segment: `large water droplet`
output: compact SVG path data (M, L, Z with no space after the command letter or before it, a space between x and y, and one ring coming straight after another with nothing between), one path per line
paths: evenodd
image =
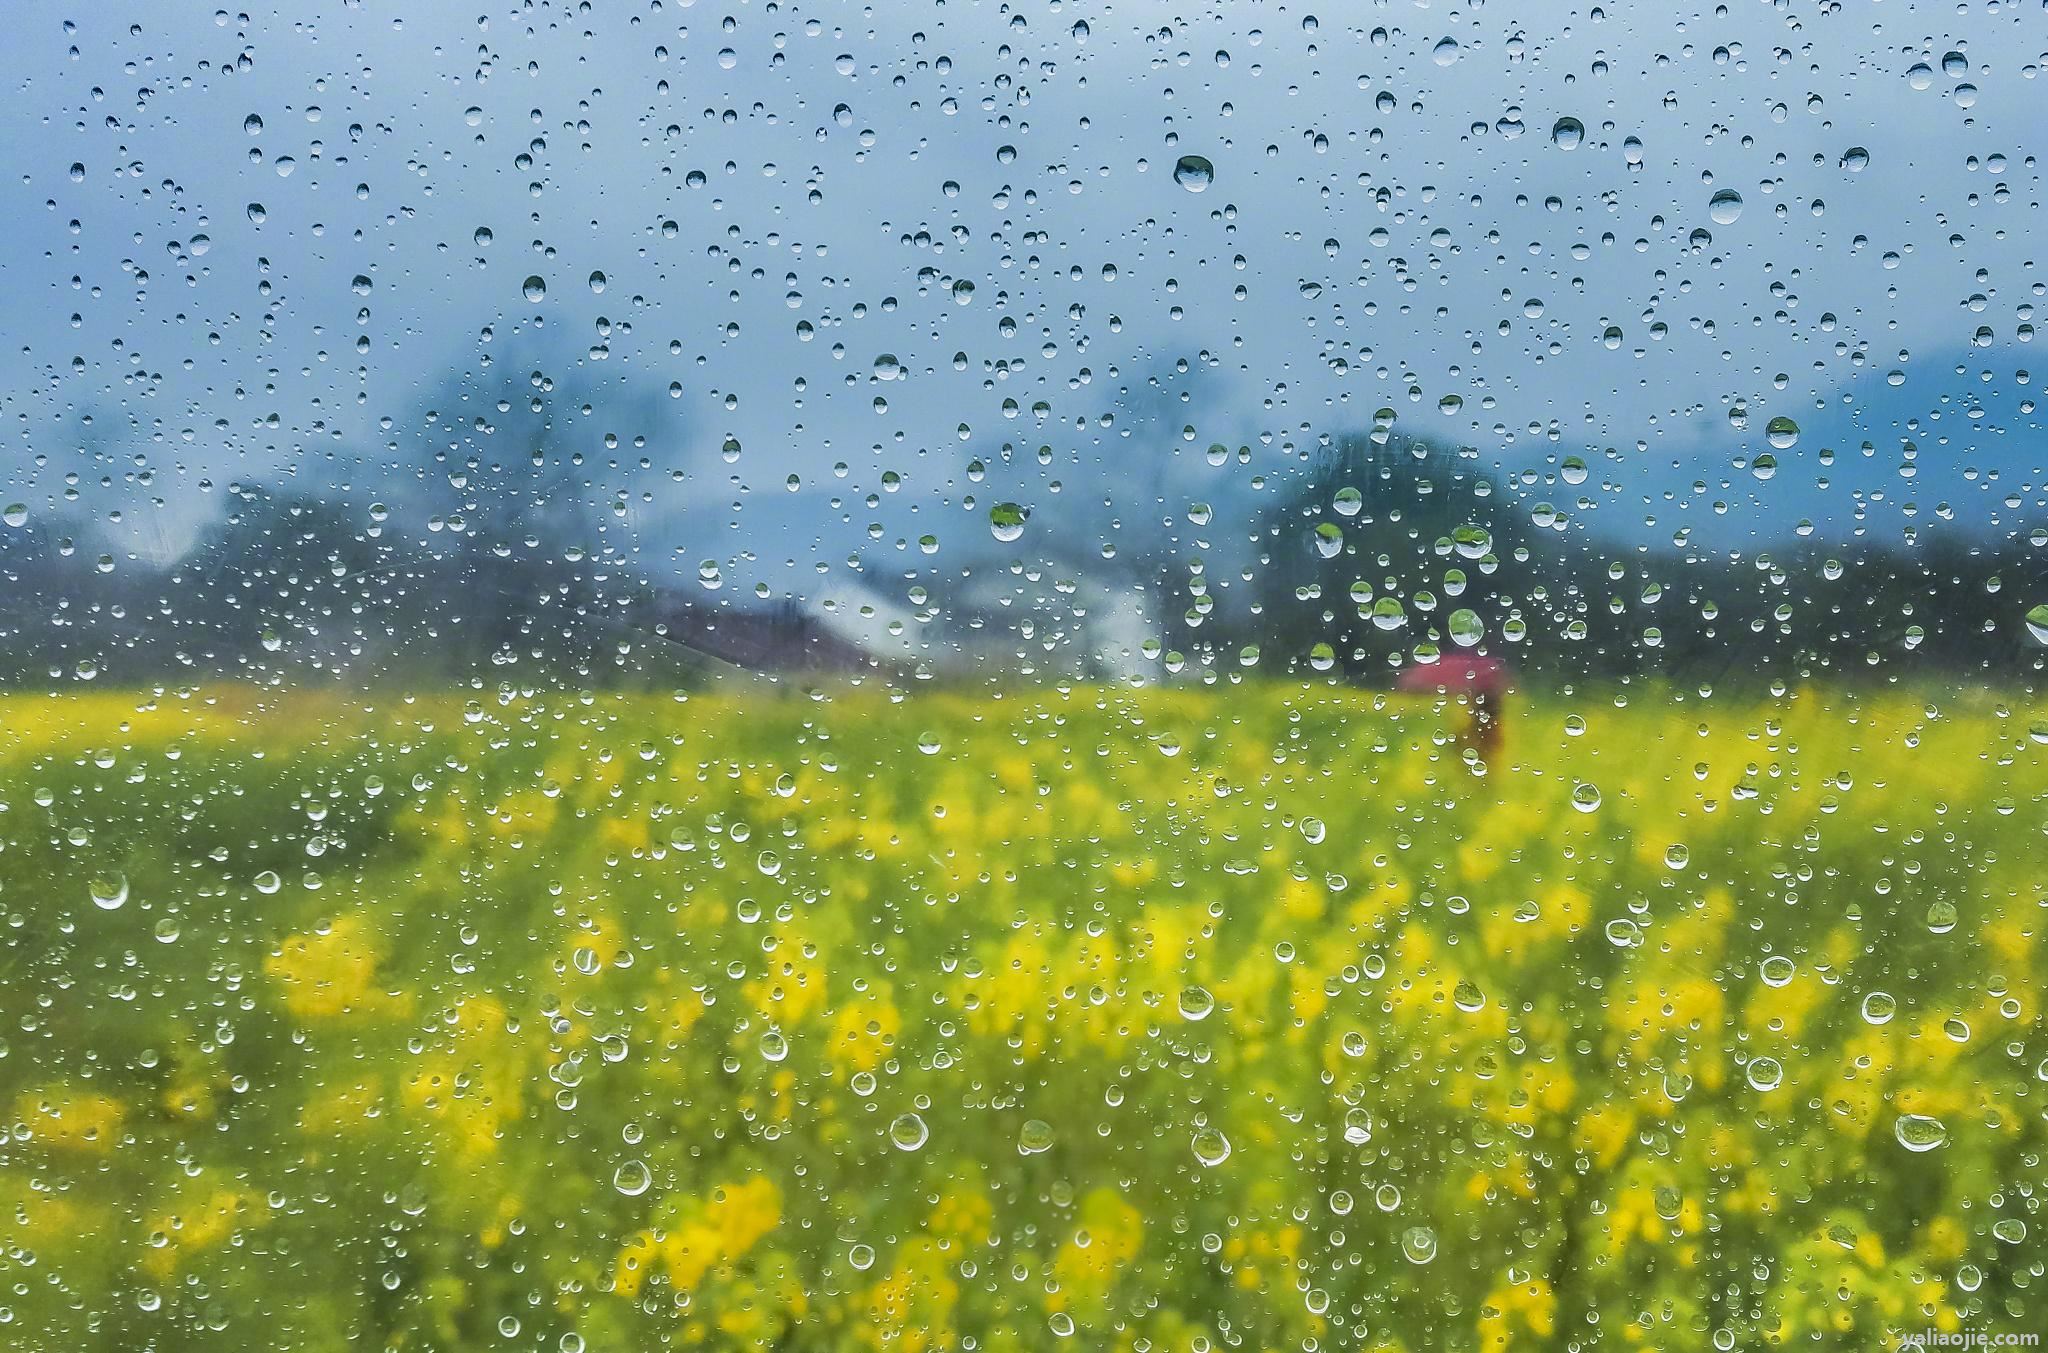
M129 884L124 874L116 871L94 876L89 883L89 893L94 904L103 910L117 910L125 904L129 896Z
M652 1185L651 1171L644 1161L633 1159L620 1164L615 1171L613 1185L620 1194L627 1196L637 1196L643 1193Z
M1552 133L1553 144L1559 148L1567 151L1575 149L1582 143L1585 133L1584 125L1578 118L1566 116L1558 119L1554 125Z
M1191 1142L1192 1153L1203 1166L1212 1168L1222 1164L1231 1154L1232 1147L1226 1136L1219 1130L1213 1127L1204 1127L1196 1131Z
M1901 1146L1915 1153L1931 1151L1945 1144L1949 1136L1943 1123L1932 1117L1919 1114L1902 1114L1895 1123L1895 1136Z
M1740 217L1743 206L1743 200L1740 194L1730 189L1724 189L1712 194L1708 208L1710 217L1716 224L1727 225L1732 224Z
M1186 155L1179 158L1173 170L1174 181L1190 192L1202 192L1214 181L1214 165L1208 158L1197 155Z

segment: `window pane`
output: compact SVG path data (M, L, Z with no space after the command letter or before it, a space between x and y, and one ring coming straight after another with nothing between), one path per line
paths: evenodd
M1132 1349L1874 1348L2041 1332L2048 1044L2041 1033L2048 546L2037 363L2043 8L2032 3L1650 6L677 3L348 4L237 10L113 1L23 11L0 59L0 140L17 192L0 258L0 634L0 1328L22 1349Z

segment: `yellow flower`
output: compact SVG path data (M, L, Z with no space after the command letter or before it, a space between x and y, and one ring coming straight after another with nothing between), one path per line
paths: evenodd
M394 997L376 984L376 972L384 954L384 942L367 916L359 911L342 916L326 926L289 936L265 961L265 971L281 988L286 1010L302 1019L328 1019L394 1007Z
M1051 1309L1069 1309L1078 1299L1098 1303L1117 1276L1135 1260L1143 1243L1144 1215L1124 1200L1116 1190L1103 1186L1090 1192L1081 1201L1079 1223L1073 1235L1059 1247L1051 1267L1059 1290L1048 1294L1047 1303Z
M106 1153L117 1144L128 1112L122 1102L105 1094L60 1089L22 1092L15 1101L15 1118L30 1125L36 1140L52 1148L81 1153Z
M215 1247L244 1225L262 1225L270 1217L259 1196L251 1191L229 1187L214 1189L187 1206L152 1217L149 1227L148 1248L142 1259L142 1267L160 1281L172 1276L184 1254Z
M832 1034L827 1053L842 1072L873 1071L886 1056L901 1028L902 1018L892 998L893 989L886 983L877 983L864 997L844 1003L832 1016Z

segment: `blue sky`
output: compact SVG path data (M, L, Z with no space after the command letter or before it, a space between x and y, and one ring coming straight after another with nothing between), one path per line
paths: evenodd
M987 548L991 492L1032 508L1031 535L1086 545L1112 521L1178 515L1192 499L1227 503L1388 407L1399 431L1469 444L1525 499L1626 541L1754 551L1809 521L1822 538L1949 520L1991 534L2042 518L2032 323L2042 300L2037 132L2048 18L2037 5L1753 4L1707 6L1145 4L333 6L236 9L115 3L29 10L0 59L0 130L18 207L0 254L7 496L36 514L83 511L143 549L175 550L233 480L287 480L342 502L402 495L424 417L461 388L489 400L537 366L599 395L581 426L605 500L624 494L648 556L690 573L705 558L788 591L823 561L928 535L962 554ZM605 391L672 393L664 418L610 412ZM1215 178L1195 193L1171 172L1183 154L1211 160ZM1801 425L1796 444L1773 451L1765 429L1778 416ZM1252 452L1216 467L1201 452L1214 441Z

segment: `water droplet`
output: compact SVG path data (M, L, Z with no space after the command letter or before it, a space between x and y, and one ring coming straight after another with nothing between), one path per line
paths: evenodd
M1745 1069L1745 1078L1751 1087L1760 1092L1768 1092L1777 1088L1783 1081L1783 1068L1781 1062L1765 1055L1751 1058Z
M1575 117L1566 116L1558 119L1554 125L1552 133L1552 142L1560 149L1569 151L1577 148L1584 140L1585 130L1583 123Z
M1429 1226L1416 1225L1408 1228L1402 1233L1401 1246L1403 1255L1411 1263L1419 1266L1429 1264L1436 1256L1438 1248L1437 1236Z
M1771 418L1766 427L1766 437L1771 446L1778 450L1787 450L1796 445L1801 431L1793 419L1783 416Z
M1601 792L1596 785L1588 782L1581 782L1574 787L1571 796L1573 807L1581 813L1592 813L1600 807L1602 800Z
M125 875L119 872L111 872L93 877L89 882L89 893L94 904L101 909L110 911L118 909L126 903L129 897L129 885Z
M1221 1131L1213 1127L1204 1127L1196 1130L1191 1142L1192 1151L1196 1158L1203 1166L1213 1168L1227 1160L1232 1150L1231 1144Z
M1197 155L1186 155L1179 158L1173 170L1173 179L1188 191L1198 193L1203 191L1214 181L1214 165L1208 158Z
M1025 523L1029 516L1028 510L1013 502L1003 502L992 506L989 516L992 534L997 541L1009 542L1017 540L1022 535Z
M2031 636L2037 643L2048 645L2048 604L2041 604L2031 608L2025 615L2025 621ZM20 523L9 518L9 525L17 525Z
M1740 216L1743 208L1743 200L1740 194L1731 189L1725 189L1715 192L1710 200L1708 208L1710 217L1715 223L1723 225L1733 224Z
M652 1185L651 1171L645 1162L638 1159L633 1159L620 1164L615 1171L613 1185L620 1194L627 1196L637 1196L643 1193Z
M1455 63L1460 55L1460 47L1456 40L1447 36L1440 40L1433 49L1432 56L1436 65L1443 67L1447 67Z
M263 129L264 125L262 118L257 114L251 113L245 117L243 125L245 133L251 136L259 135Z
M10 527L20 527L26 523L29 513L26 503L15 502L7 505L4 509L0 509L0 520Z
M537 303L543 300L546 294L546 285L544 279L538 275L529 275L522 285L523 296L530 302Z
M1895 1137L1901 1146L1915 1153L1931 1151L1945 1144L1948 1137L1946 1126L1934 1117L1917 1114L1902 1114L1895 1123Z
M253 885L259 893L269 895L277 893L282 885L281 877L276 871L264 870L255 875L252 881Z
M1035 1155L1050 1149L1054 1141L1054 1131L1050 1124L1040 1119L1029 1119L1020 1128L1018 1144L1019 1155Z
M1178 1008L1183 1017L1191 1021L1199 1021L1207 1018L1214 1009L1214 997L1208 990L1200 986L1189 986L1182 989L1178 1002Z
M916 1151L928 1141L929 1131L925 1122L917 1112L905 1112L891 1122L888 1131L889 1140L899 1149L907 1152Z

